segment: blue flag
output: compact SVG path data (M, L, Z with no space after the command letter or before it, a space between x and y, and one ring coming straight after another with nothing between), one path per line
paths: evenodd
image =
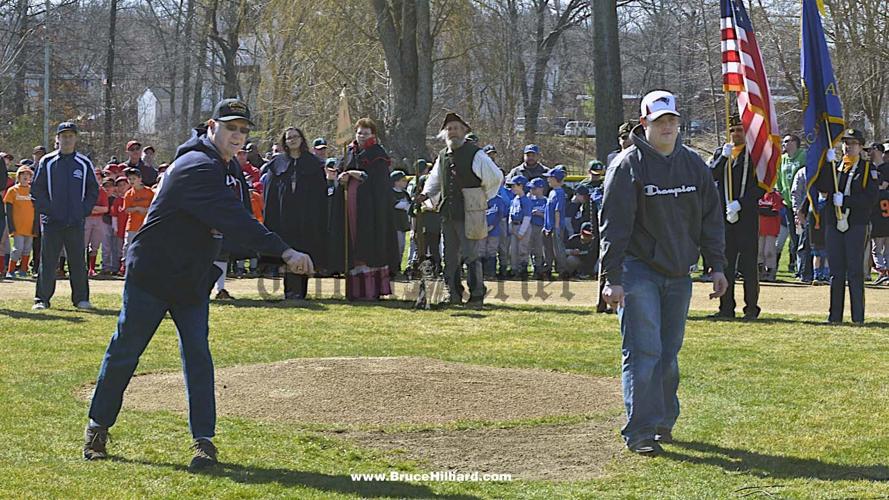
M841 102L823 29L821 18L816 0L802 0L801 76L804 89L804 125L805 141L809 144L806 159L806 176L810 205L817 201L817 193L814 193L813 185L825 162L826 151L838 143L845 127Z

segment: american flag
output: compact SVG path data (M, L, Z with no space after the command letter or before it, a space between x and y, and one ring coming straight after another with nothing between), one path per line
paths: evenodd
M721 25L723 84L724 92L737 91L737 102L746 137L747 150L752 163L756 166L757 179L762 187L769 190L774 186L777 176L778 165L781 157L780 138L775 112L761 54L750 19L743 5L743 0L721 0Z

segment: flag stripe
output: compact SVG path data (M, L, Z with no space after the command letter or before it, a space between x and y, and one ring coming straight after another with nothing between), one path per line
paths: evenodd
M777 177L777 168L780 157L780 143L776 116L764 67L761 53L750 22L743 4L737 0L721 0L721 10L723 14L721 21L723 87L725 91L736 91L739 111L747 142L747 148L751 161L755 166L758 181L764 187L771 189Z

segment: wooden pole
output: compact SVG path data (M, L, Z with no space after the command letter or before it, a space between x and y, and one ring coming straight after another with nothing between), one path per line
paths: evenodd
M726 127L726 142L731 144L730 117L730 95L727 89L724 93L725 121ZM727 159L727 175L725 180L727 188L728 198L727 203L733 202L733 190L732 167L733 159L731 155Z

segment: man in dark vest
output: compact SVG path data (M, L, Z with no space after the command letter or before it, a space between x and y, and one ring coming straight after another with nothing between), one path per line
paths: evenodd
M470 293L468 305L472 307L481 307L486 291L483 281L481 261L478 257L478 241L467 238L465 230L465 215L463 189L481 187L488 201L497 195L503 176L496 164L476 145L465 140L471 128L457 113L447 113L438 137L446 142L446 147L440 151L422 191L415 199L417 204L441 193L440 211L442 222L442 233L444 240L444 275L448 296L441 305L458 305L462 303L463 286L461 282L462 263L466 264L468 271L467 280Z
M728 290L720 299L719 311L712 316L716 318L735 318L735 301L734 286L736 271L740 271L743 281L745 307L743 311L745 320L756 320L761 312L758 303L759 290L758 269L758 244L759 226L758 201L766 191L759 186L756 175L756 166L751 161L746 148L745 132L739 115L732 115L730 119L730 133L733 143L728 143L715 153L709 165L716 181L722 208L726 213L725 236L725 255L727 262L724 273L728 280Z

